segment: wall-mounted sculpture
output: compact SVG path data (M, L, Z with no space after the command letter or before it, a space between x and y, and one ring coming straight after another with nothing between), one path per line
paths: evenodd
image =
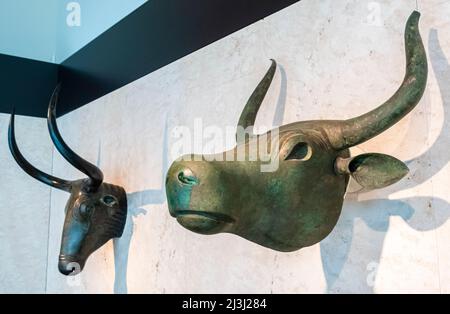
M251 161L217 161L208 156L185 156L172 164L167 175L166 188L170 213L187 229L202 234L232 233L264 246L280 251L292 251L315 244L325 238L335 226L342 209L344 197L350 176L367 190L385 187L403 178L408 172L406 165L393 157L381 154L364 154L351 158L349 148L369 140L394 125L418 104L425 90L428 72L426 55L419 31L420 13L414 11L408 20L405 28L406 75L402 85L392 97L379 107L361 116L344 121L332 120L306 121L282 126L279 130L279 166L276 172L261 172L261 160ZM250 98L242 113L238 125L245 128L253 125L260 106L274 76L276 65L274 61L269 70ZM223 155L235 155L239 149L246 148L261 135L238 141L236 148Z
M65 275L74 274L82 270L88 257L96 250L112 238L121 237L125 225L127 214L127 200L125 190L121 187L103 182L103 173L99 168L83 159L70 149L61 136L56 123L56 107L59 89L58 85L53 94L49 105L47 119L50 136L56 148L66 160L79 170L88 176L88 178L74 181L69 181L52 176L41 171L30 164L23 156L19 150L15 139L14 118L15 120L14 110L11 116L8 137L10 151L21 168L32 177L50 186L71 193L65 209L66 215L63 230L58 267L61 273Z

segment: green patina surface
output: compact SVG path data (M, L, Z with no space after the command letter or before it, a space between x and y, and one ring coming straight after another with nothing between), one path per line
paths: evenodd
M261 166L266 163L260 159L250 162L248 152L245 161L206 161L212 156L202 156L201 161L182 160L173 163L167 175L166 188L170 213L187 229L201 234L232 233L261 245L280 251L292 251L315 244L325 238L334 228L341 212L347 186L350 176L367 189L384 187L400 180L407 172L407 167L400 161L390 156L379 154L366 154L350 158L349 148L368 140L395 124L418 104L424 92L427 79L427 59L419 31L419 12L413 12L406 25L405 40L407 65L405 79L396 93L387 101L376 109L361 116L347 120L324 120L299 122L283 126L279 130L279 140L276 152L272 152L279 162L278 170L271 172L261 172ZM245 129L253 125L258 111L274 76L277 64L273 61L269 70L250 98L243 111L238 125ZM246 152L261 136L254 136L246 140L237 135L237 147L221 156L236 156L243 148Z

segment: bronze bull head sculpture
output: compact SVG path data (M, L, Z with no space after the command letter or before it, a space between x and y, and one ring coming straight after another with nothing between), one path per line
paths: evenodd
M213 158L209 155L186 155L174 162L168 172L166 179L166 191L170 213L182 226L196 233L204 234L231 233L277 251L293 251L318 243L334 229L340 215L348 183L351 176L367 190L386 187L398 181L408 173L406 165L393 157L381 154L364 154L351 158L349 149L378 135L398 122L418 104L425 90L428 70L426 55L419 31L420 13L415 11L408 19L405 32L406 74L403 82L395 94L381 106L361 116L347 120L332 120L304 121L282 126L278 131L277 154L279 165L275 172L261 172L261 160L228 160L222 156L235 156L240 149L248 153L251 147L262 135L251 135L247 138L238 136L237 146L233 150L219 154L222 158ZM250 98L241 115L238 126L247 129L253 126L257 113L271 83L276 69L276 64L274 60L269 70Z
M61 136L56 123L56 107L59 89L58 85L53 94L49 106L47 120L50 136L56 148L66 160L79 170L88 176L88 178L74 181L69 181L52 176L37 169L26 160L19 150L15 138L14 121L15 117L14 110L11 116L8 135L10 151L18 164L25 172L34 178L50 186L71 193L65 209L65 218L58 267L60 272L65 275L75 274L83 269L87 259L91 254L112 238L121 237L125 225L127 214L127 199L125 190L121 187L103 182L103 173L98 167L83 159L70 149Z

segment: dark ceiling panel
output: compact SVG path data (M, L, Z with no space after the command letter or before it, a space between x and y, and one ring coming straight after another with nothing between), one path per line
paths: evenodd
M255 22L300 0L155 0L151 0L142 6L64 62L61 67L60 78L63 83L61 98L60 114L66 113L94 100L197 50Z
M59 65L13 57L0 55L0 81L1 87L0 112L10 112L11 105L16 105L18 114L45 117L47 105L52 91L58 81L63 82L58 109L58 116L67 113L111 92L216 41L300 0L151 0L146 3Z
M12 106L16 106L16 113L18 114L39 117L45 117L47 109L48 102L57 81L58 69L58 65L54 64L17 57L0 54L0 112L6 113L10 113Z

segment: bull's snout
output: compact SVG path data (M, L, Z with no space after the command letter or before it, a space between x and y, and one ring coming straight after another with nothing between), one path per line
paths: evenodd
M181 225L189 230L202 234L213 234L221 232L230 227L234 220L223 206L223 191L220 173L211 163L193 160L191 161L177 161L173 163L167 175L166 184L166 190L169 210L171 215L176 218Z
M183 162L175 162L169 170L166 180L166 190L169 202L169 207L170 213L173 217L177 217L181 213L192 210L191 205L192 189L199 185L200 181L199 178L187 164Z
M81 272L82 269L85 263L81 261L74 258L71 258L66 256L60 255L59 257L58 268L61 274L68 276L69 275L75 275Z

